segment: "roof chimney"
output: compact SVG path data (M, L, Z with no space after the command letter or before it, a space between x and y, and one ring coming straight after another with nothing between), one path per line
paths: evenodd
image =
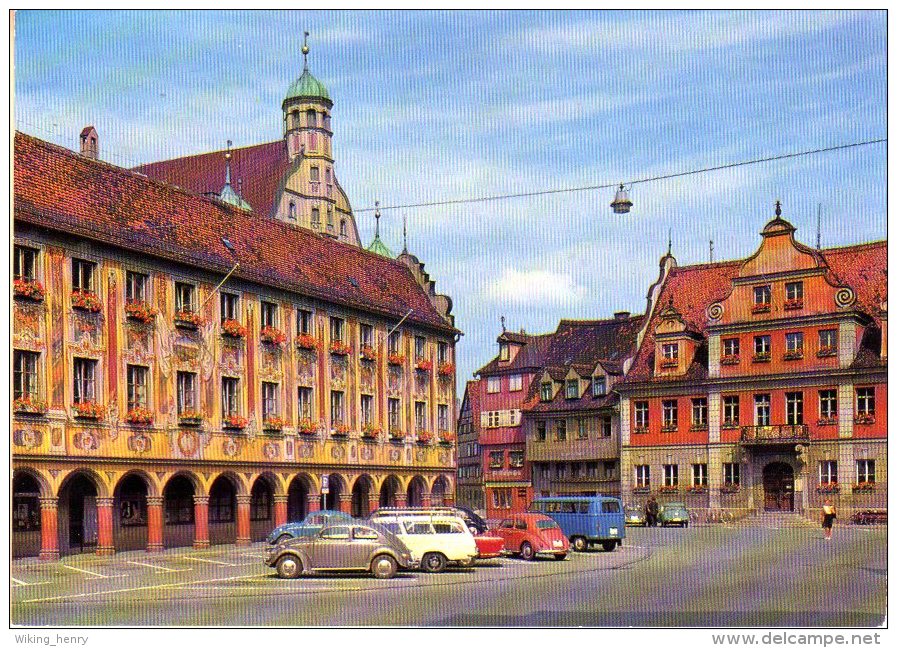
M93 126L87 126L80 132L80 155L93 159L98 159L98 137L97 132Z
M630 315L630 311L619 311L614 313L614 319L619 320L623 320L628 319Z

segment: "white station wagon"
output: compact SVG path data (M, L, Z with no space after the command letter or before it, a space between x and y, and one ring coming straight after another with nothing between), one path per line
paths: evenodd
M478 551L474 537L462 519L458 516L434 510L389 508L379 510L372 514L369 519L378 523L393 533L406 545L415 561L419 561L422 570L433 573L442 572L450 561L465 566L470 566L478 555Z

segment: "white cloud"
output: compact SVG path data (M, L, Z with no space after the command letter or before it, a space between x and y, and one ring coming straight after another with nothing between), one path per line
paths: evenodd
M570 274L539 270L522 271L506 267L501 277L486 288L484 297L494 302L515 305L524 305L569 306L583 299L586 292L582 286L577 285Z

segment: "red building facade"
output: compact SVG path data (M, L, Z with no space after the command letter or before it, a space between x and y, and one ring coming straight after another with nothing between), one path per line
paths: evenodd
M640 346L617 390L621 395L621 490L626 501L642 501L653 493L663 500L684 500L697 515L713 517L722 509L738 515L763 509L815 514L828 497L847 514L853 509L884 507L887 475L887 324L886 241L817 251L795 241L793 226L778 215L762 230L762 243L755 254L743 260L678 268L669 254L661 262L661 277L649 292L647 321L639 336Z

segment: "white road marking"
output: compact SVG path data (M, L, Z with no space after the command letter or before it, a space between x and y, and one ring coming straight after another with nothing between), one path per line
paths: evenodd
M239 566L239 565L232 563L202 558L184 556L180 556L179 559L187 560L196 561L219 565L235 567Z
M128 560L127 563L135 565L148 567L154 569L167 572L178 572L191 571L193 568L178 569L174 569L165 567L158 565Z
M88 570L75 567L68 565L63 564L62 567L75 571L87 574L97 578L109 578L110 576L105 575L95 572Z
M56 596L34 599L23 601L23 603L34 603L81 598L95 596L140 591L164 589L209 583L223 582L243 579L248 578L245 576L236 576L232 577L195 581L191 581L184 583L175 583L108 590Z

